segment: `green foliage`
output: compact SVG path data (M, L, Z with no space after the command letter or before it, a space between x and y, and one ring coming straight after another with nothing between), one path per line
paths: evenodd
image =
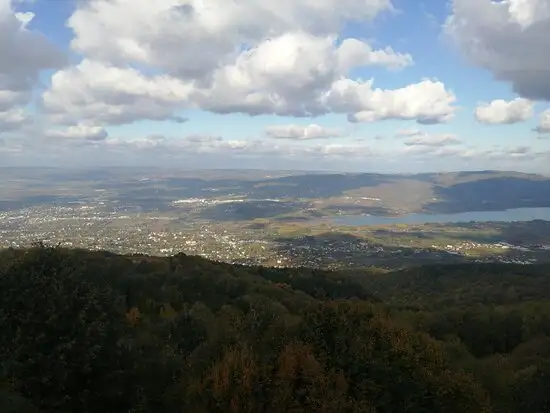
M3 375L16 381L16 390L34 402L38 407L59 408L67 406L80 411L96 411L100 408L111 411L109 406L118 409L121 398L115 385L125 378L125 357L124 346L120 344L124 326L120 311L121 299L107 286L91 283L81 276L83 268L78 262L52 248L36 248L28 251L9 265L0 278L0 324L3 330L0 345Z
M107 253L51 248L39 245L31 249L0 251L0 404L2 411L23 413L116 412L206 412L279 412L468 413L529 411L533 413L549 411L548 389L550 385L550 290L546 267L486 266L427 267L380 275L369 273L342 273L304 269L276 269L227 265L181 254L173 257L119 256Z

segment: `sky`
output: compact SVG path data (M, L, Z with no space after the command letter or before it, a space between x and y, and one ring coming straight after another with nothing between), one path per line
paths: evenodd
M416 172L499 169L550 174L550 52L550 0L89 0L0 0L0 166L55 166L64 167L149 166L192 168L257 168L411 173Z

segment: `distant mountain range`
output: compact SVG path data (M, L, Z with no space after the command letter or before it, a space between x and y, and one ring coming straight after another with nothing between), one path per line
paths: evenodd
M550 177L513 172L489 171L410 174L340 173L269 171L198 171L127 168L117 168L98 170L73 170L34 168L2 168L0 172L3 178L3 193L0 199L0 209L12 209L26 206L83 201L97 198L102 193L107 199L129 204L162 208L178 199L197 198L207 199L218 198L239 198L293 201L308 203L319 201L326 207L356 208L359 199L364 212L383 214L391 211L441 213L480 210L499 210L523 207L550 207Z

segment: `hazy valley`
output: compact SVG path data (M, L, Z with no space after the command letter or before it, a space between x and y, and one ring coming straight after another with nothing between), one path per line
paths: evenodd
M127 168L90 170L20 168L2 170L4 180L0 201L0 247L26 247L37 241L67 246L107 250L116 252L167 255L184 252L228 262L280 266L306 266L322 268L357 268L374 266L388 268L435 262L510 262L528 264L548 261L550 253L550 179L542 176L492 171L409 175L355 174L213 170L197 171Z

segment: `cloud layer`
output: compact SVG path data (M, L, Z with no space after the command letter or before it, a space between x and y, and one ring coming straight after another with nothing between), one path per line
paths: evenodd
M446 122L454 116L456 96L441 82L429 78L395 90L375 88L374 81L349 78L351 71L361 67L378 66L397 71L414 64L413 57L388 46L377 49L363 39L340 37L345 22L372 20L382 13L394 10L389 0L285 0L274 2L259 0L228 1L222 0L164 0L152 2L147 0L90 0L79 4L67 24L75 33L70 47L84 58L79 64L61 70L53 75L51 88L43 95L42 106L56 121L67 125L79 121L98 126L130 123L138 119L171 120L179 109L200 109L222 114L239 112L251 115L271 114L297 117L316 116L330 113L345 114L352 122L370 122L387 119L404 119L427 123Z
M34 14L23 10L30 5L19 0L0 0L0 153L22 153L29 146L109 151L120 155L131 151L165 156L202 154L268 157L371 159L387 160L451 156L462 159L526 159L540 152L525 145L479 149L468 145L475 137L453 132L447 124L462 121L457 111L487 125L508 125L532 121L526 130L533 129L541 136L550 132L550 110L539 110L540 104L550 100L550 54L544 52L550 45L550 3L546 0L453 0L443 30L469 62L511 86L517 95L479 103L476 108L460 108L457 93L467 93L449 88L450 74L444 79L423 76L415 57L407 52L407 39L390 45L360 34L349 27L369 28L398 13L389 0L159 0L77 0L66 24L71 38L66 50L61 50L36 29ZM191 115L208 113L265 116L241 136L232 129L225 137L222 123L201 132ZM390 121L401 121L405 125L394 134L400 139L377 139L399 128ZM140 129L145 121L157 121L161 132Z
M311 124L306 126L298 125L278 125L268 126L266 129L266 135L270 138L280 139L301 140L327 139L340 137L344 134L339 130L330 128L326 128L316 124Z

